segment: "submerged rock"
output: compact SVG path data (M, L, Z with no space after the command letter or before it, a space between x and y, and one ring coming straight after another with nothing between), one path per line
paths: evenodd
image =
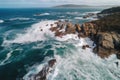
M88 45L84 45L83 44L82 49L90 48L90 46Z

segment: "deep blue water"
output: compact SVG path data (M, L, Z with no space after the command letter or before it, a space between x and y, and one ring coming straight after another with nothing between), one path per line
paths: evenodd
M34 65L36 64L40 64L44 63L42 61L47 57L51 58L55 56L55 51L57 51L57 54L61 56L64 56L65 52L75 48L72 44L69 44L62 42L57 41L53 39L43 41L39 40L31 42L29 42L29 38L27 43L13 43L15 42L11 43L10 42L15 40L18 35L22 33L22 34L26 33L26 30L30 28L31 28L32 25L37 23L41 21L48 20L53 20L66 19L74 23L81 23L89 21L92 19L81 19L82 16L88 12L94 12L103 10L105 8L88 8L70 9L66 9L60 8L62 9L52 8L30 8L26 9L0 9L0 49L0 80L15 80L19 78L23 78L24 75L28 73L28 69ZM71 80L85 80L84 76L83 78L82 76L81 79L78 78L72 79ZM65 78L58 79L59 80L70 80L69 79ZM55 47L55 46L63 45L60 47ZM112 78L109 79L109 75L107 79L112 80ZM35 14L42 14L38 16L38 15ZM62 46L66 46L67 47L62 47ZM17 39L20 40L21 38ZM60 76L63 77L63 75ZM57 80L57 77L56 79L54 80ZM92 79L95 80L97 79ZM77 20L76 18L77 16ZM105 80L107 80L106 78ZM4 22L1 22L2 21Z

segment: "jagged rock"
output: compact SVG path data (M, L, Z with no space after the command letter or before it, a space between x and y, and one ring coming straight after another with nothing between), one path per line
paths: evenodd
M60 26L60 30L64 29L65 25L65 23L64 23Z
M68 34L75 34L76 32L75 28L72 23L68 23L66 26L65 32Z
M61 32L58 30L55 32L55 36L61 37L67 33Z
M83 34L85 33L80 32L78 35L79 39L81 36L83 38L88 37Z
M84 34L84 35L89 36L95 34L96 34L96 28L95 24L89 23L84 23L82 26L82 30Z
M84 45L83 44L82 49L90 48L90 46L88 45Z
M57 31L58 27L51 27L50 29L53 33L53 31Z
M76 30L78 33L81 32L81 28L80 24L75 24Z
M49 67L53 67L56 62L56 59L53 59L48 62L49 66Z
M44 66L41 71L37 74L33 76L32 80L46 80L47 74L49 74L50 70L50 68L51 68L55 65L56 61L56 59L50 59L52 60L48 61L48 65Z
M120 59L120 52L116 54L117 58Z

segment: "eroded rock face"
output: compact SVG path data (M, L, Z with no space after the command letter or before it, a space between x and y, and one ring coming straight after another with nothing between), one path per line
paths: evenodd
M85 37L86 36L92 38L90 39L94 41L94 44L96 44L96 46L93 50L93 52L97 53L101 58L104 58L110 56L112 54L117 54L118 58L119 56L120 55L116 52L120 51L120 35L116 32L112 31L108 31L111 29L109 27L105 27L101 26L100 28L100 26L96 24L91 22L86 22L88 23L84 23L81 28L82 29L82 33L78 33L80 34L77 36L81 37Z
M84 23L82 26L82 30L85 36L91 36L91 34L96 34L96 28L95 24L89 23Z
M76 32L74 25L71 23L67 23L65 31L67 34L75 34Z
M97 53L101 58L104 58L110 56L112 54L116 54L118 58L120 58L120 54L117 53L120 52L120 34L117 32L115 31L118 31L119 28L114 28L117 30L111 30L113 29L111 25L111 27L107 27L109 26L104 24L107 24L104 22L100 22L99 20L95 22L87 22L82 24L82 26L79 25L81 24L77 24L73 25L72 23L68 22L62 22L62 21L55 23L58 25L55 27L51 27L50 30L54 32L55 32L55 36L61 37L67 34L73 34L77 33L79 38L81 37L85 38L86 37L92 38L90 39L94 41L94 44L92 45L96 44L96 46L93 50L93 52ZM84 49L87 47L85 46L81 47Z
M71 34L80 33L81 31L81 29L80 24L76 24L74 25L71 23L67 21L59 21L54 23L58 25L54 27L53 26L52 24L50 30L53 32L55 32L55 36L60 37L61 37L67 34Z
M81 32L81 28L80 24L75 24L76 31L79 33Z

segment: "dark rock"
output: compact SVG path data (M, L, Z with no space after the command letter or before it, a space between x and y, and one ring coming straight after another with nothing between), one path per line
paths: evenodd
M83 44L82 49L86 49L86 46L84 45Z
M51 24L51 27L53 27L53 24Z
M43 29L40 30L43 31Z
M48 62L49 66L49 67L53 67L56 62L56 59L53 59Z
M117 53L116 55L119 60L120 58L120 53Z
M58 27L51 27L50 29L53 33L53 31L57 31L58 29Z
M90 48L90 46L88 45L84 45L83 44L82 49Z
M80 24L75 24L76 30L78 33L81 32L81 28Z
M34 77L31 79L36 80L46 80L47 74L49 74L50 70L50 68L51 68L55 65L56 61L56 59L50 59L52 60L48 61L48 65L44 66L40 72L37 74L32 76Z

